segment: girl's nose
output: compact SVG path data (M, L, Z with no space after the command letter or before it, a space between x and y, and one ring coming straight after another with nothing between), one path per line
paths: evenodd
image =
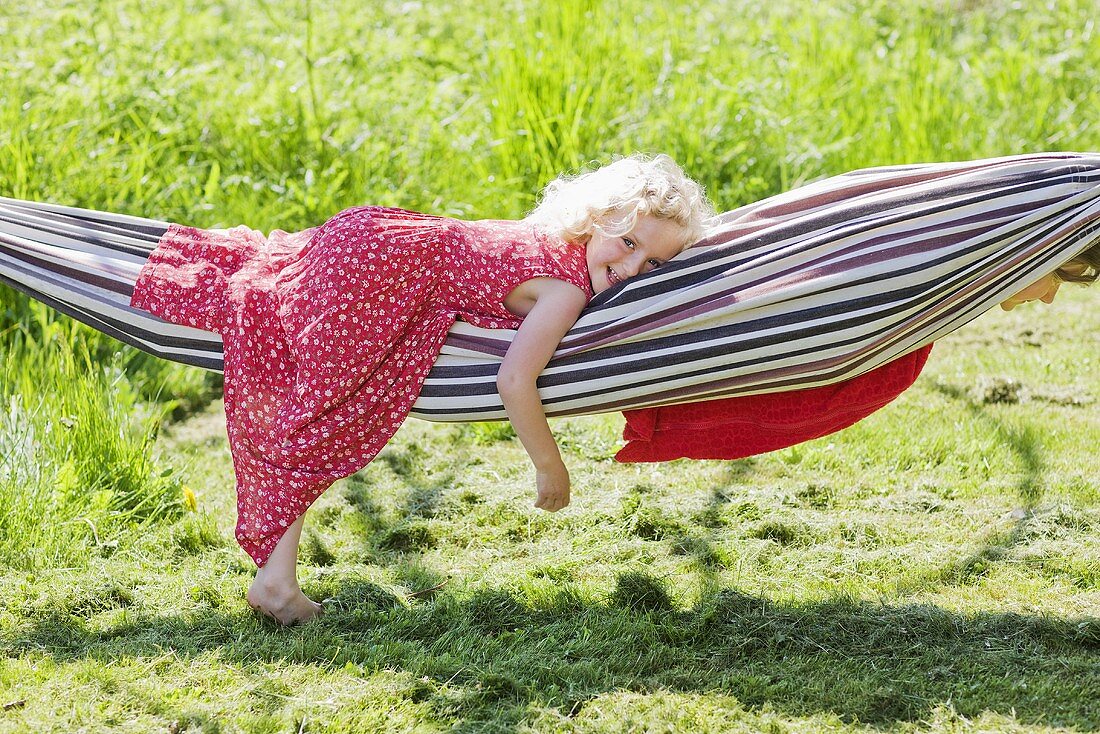
M623 268L627 277L633 277L642 272L646 259L643 253L634 253L624 261Z

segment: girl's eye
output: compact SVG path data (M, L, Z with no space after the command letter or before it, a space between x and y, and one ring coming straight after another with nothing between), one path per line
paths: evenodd
M655 268L661 265L662 263L658 260L655 259L651 259L647 261L652 268Z
M628 249L634 250L636 247L635 243L629 239L623 237L623 242Z

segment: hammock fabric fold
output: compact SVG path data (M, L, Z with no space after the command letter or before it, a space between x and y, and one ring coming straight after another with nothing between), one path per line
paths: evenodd
M563 341L539 381L540 394L550 416L588 414L800 389L844 382L934 342L1087 249L1100 238L1100 154L1048 153L964 162L872 168L828 178L715 217L713 234L666 265L596 297ZM128 305L139 270L169 225L162 221L0 197L0 281L119 340L160 357L213 370L222 369L222 345L219 335L168 323ZM494 420L506 417L494 380L514 331L480 329L459 321L451 331L411 415L434 421Z

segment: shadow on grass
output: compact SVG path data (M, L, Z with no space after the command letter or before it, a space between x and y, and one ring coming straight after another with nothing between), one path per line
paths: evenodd
M990 414L983 404L976 402L962 388L938 383L933 388L946 397L962 402L972 416L993 431L1015 454L1024 473L1015 488L1022 506L1013 513L1015 521L1010 529L998 529L987 534L976 549L965 557L940 568L911 577L901 585L906 593L926 589L931 585L944 584L964 585L974 583L986 575L994 564L1007 557L1014 547L1032 538L1034 509L1043 496L1039 477L1043 467L1043 458L1039 449L1040 441L1035 431L1029 425L1019 429L1007 425Z
M241 666L279 662L311 666L321 671L357 670L366 675L386 668L408 671L419 682L410 691L393 693L427 705L435 718L461 728L488 722L499 731L529 724L530 708L551 706L572 717L602 693L665 691L732 694L747 708L767 706L791 716L835 713L845 720L887 725L925 720L935 708L948 702L964 717L990 711L1013 716L1020 722L1087 730L1100 727L1100 618L1065 619L1009 613L958 614L930 605L891 606L847 600L787 604L726 589L710 592L692 609L674 609L660 580L641 573L624 574L606 599L585 599L568 586L527 602L506 591L493 588L462 599L446 593L429 602L403 600L368 582L331 579L337 597L320 620L298 629L280 630L249 615L213 610L182 616L145 614L131 607L117 624L55 611L33 618L0 641L6 655L47 655L60 662L158 658L167 650L188 659L216 649L217 659Z
M992 416L983 404L977 402L959 387L940 383L933 386L935 390L945 396L963 403L973 418L984 424L994 432L1000 440L1008 446L1016 456L1023 471L1023 476L1017 483L1015 488L1023 507L1030 510L1042 499L1042 489L1039 479L1044 463L1039 447L1041 443L1036 431L1029 426L1017 429L1008 425Z
M399 449L390 447L378 456L378 460L385 464L408 488L403 515L407 517L429 518L435 514L437 506L446 489L454 484L454 470L451 466L445 471L432 474L424 470L424 466L427 462L428 454L420 445L413 443Z

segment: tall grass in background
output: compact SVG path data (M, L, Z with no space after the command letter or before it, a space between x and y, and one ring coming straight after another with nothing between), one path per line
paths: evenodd
M181 486L169 476L173 470L154 467L149 448L158 422L173 404L142 401L118 363L102 368L95 364L80 331L68 320L56 321L37 303L30 308L34 330L17 324L1 332L8 349L0 366L0 377L5 388L0 406L0 557L6 567L34 569L83 561L94 551L109 552L118 546L118 532L177 515L184 505Z
M1100 148L1094 2L1051 2L1040 12L999 3L904 2L756 3L506 2L491 14L469 3L379 3L361 13L303 0L266 0L254 3L113 0L93 6L52 0L37 23L0 9L4 41L0 142L5 154L3 193L160 217L205 226L247 223L262 229L309 227L344 206L368 201L476 217L519 217L532 206L536 192L557 173L638 149L669 152L705 183L721 208L731 208L811 178L868 165L966 158L1040 150Z
M93 4L46 0L30 15L18 4L0 5L0 195L116 211L211 227L246 223L263 230L310 227L348 204L374 203L467 217L519 217L533 205L537 191L556 174L637 150L668 152L705 184L721 210L735 207L817 177L867 165L969 158L1042 150L1100 149L1100 53L1092 2L1054 1L1033 12L1029 4L882 1L753 3L704 0L667 4L642 1L505 2L492 10L468 2L378 2L364 8L299 0L256 0L238 3L191 0L102 0ZM33 566L32 553L69 563L98 526L154 519L173 505L170 484L152 478L147 438L165 408L184 411L217 393L217 380L190 369L145 358L0 286L3 349L0 559Z

